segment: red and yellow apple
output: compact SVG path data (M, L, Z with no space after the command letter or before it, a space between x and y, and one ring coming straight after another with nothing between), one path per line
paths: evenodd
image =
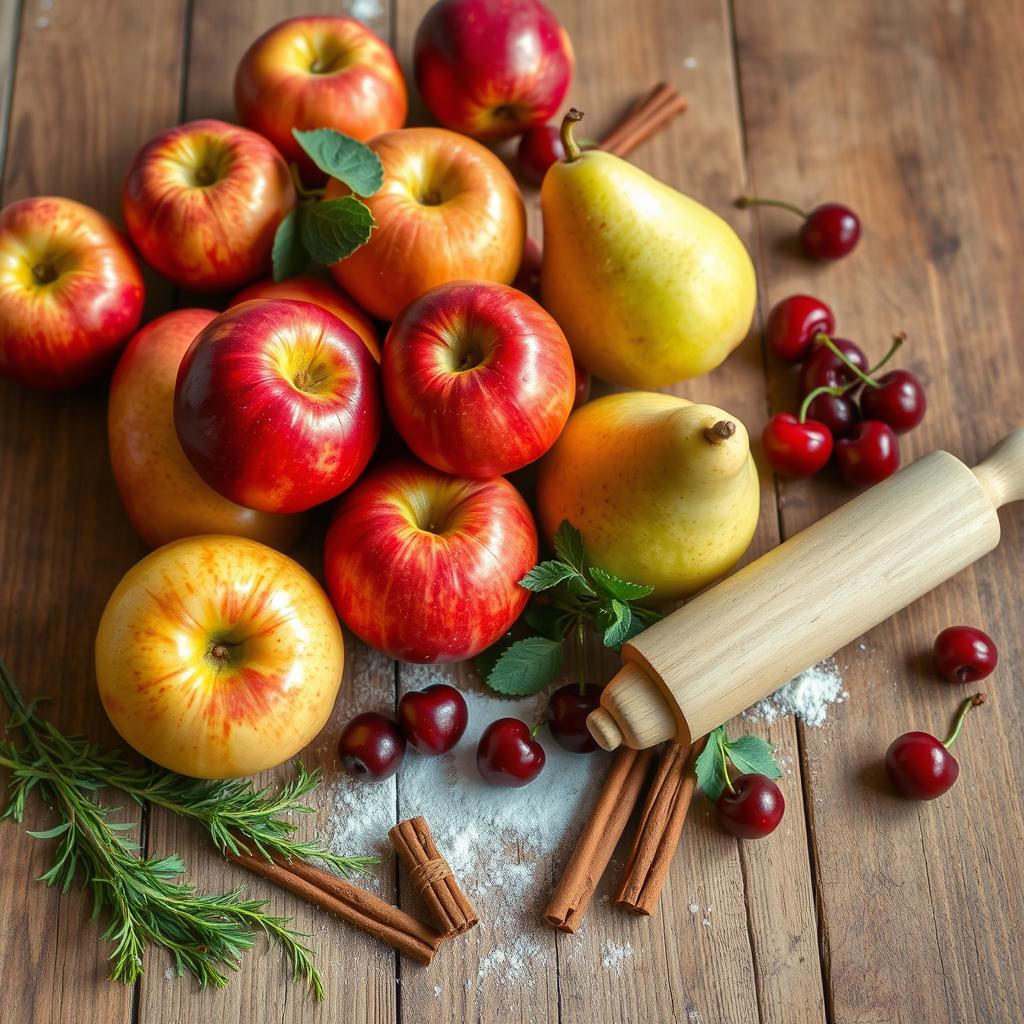
M277 283L269 279L256 282L235 296L229 306L256 299L292 299L314 303L341 319L359 335L376 363L380 362L380 344L377 329L370 317L349 297L323 280L309 276L296 276Z
M109 220L93 209L67 198L45 196L18 200L0 211L0 375L32 387L55 390L76 387L101 371L137 327L142 315L144 287L139 266L125 238Z
M529 594L517 583L537 561L537 532L528 507L514 487L502 477L479 481L453 477L406 458L376 467L343 496L327 534L325 546L325 580L334 605L343 622L367 643L400 660L423 663L455 661L473 657L503 635L522 612Z
M249 47L238 66L234 86L235 104L241 122L270 140L288 160L297 162L304 176L323 176L296 142L291 129L331 128L361 141L403 125L407 111L407 92L401 70L392 49L363 24L351 18L324 15L289 18L272 27Z
M365 200L378 225L365 245L329 268L337 281L362 307L381 319L393 320L408 303L439 284L466 278L511 283L519 266L525 235L525 208L513 176L495 154L470 138L437 128L411 128L382 134L369 142L383 163L383 182L376 194ZM328 183L327 198L343 195L347 190L334 178Z
M339 688L343 667L343 642L337 619L323 590L306 570L279 552L246 538L211 535L178 540L157 550L130 569L113 592L102 615L96 640L96 670L100 699L116 730L129 745L162 767L197 778L223 778L247 775L278 765L305 747L327 723Z
M244 536L281 549L292 545L301 528L302 518L247 509L221 496L201 479L185 456L175 432L173 412L175 384L181 359L194 339L218 314L204 309L181 309L157 318L137 333L122 354L112 381L108 404L108 434L111 462L119 493L131 523L145 543L153 548L187 536L215 533Z
M448 127L482 139L500 139L519 134L532 125L543 124L560 111L572 77L574 58L569 36L550 9L540 0L439 0L425 13L414 42L414 71L418 88L435 118Z
M413 453L435 468L459 476L483 478L503 475L535 461L555 443L567 420L576 394L576 378L571 350L555 320L534 300L508 285L461 280L436 287L408 305L391 326L385 344L381 370L386 404L392 422Z
M174 398L174 426L185 454L204 481L221 494L240 505L269 512L289 513L303 511L338 495L356 479L368 462L379 438L381 415L376 366L359 336L343 322L320 307L306 302L276 299L250 301L226 310L198 334L180 362Z
M178 286L204 291L233 289L270 271L273 239L279 223L296 203L295 189L287 165L273 145L251 130L208 118L184 124L159 134L137 153L129 169L122 193L123 216L128 232L144 259Z

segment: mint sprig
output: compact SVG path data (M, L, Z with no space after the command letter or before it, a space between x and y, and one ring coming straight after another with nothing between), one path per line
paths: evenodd
M618 651L624 643L662 617L659 611L634 604L653 593L653 587L624 580L605 570L590 565L580 532L567 521L563 521L554 538L556 558L539 562L520 581L520 586L543 597L531 602L521 620L536 634L510 642L504 639L500 653L490 650L478 659L478 667L490 688L507 695L526 696L538 693L558 678L564 666L564 640L570 633L581 639L587 626L596 631L606 646Z
M368 241L376 225L371 210L358 198L374 195L383 181L383 169L379 157L365 144L332 129L321 128L308 131L293 130L293 136L318 168L347 186L353 195L324 200L325 188L305 188L294 163L291 170L300 199L298 205L279 223L272 249L273 278L278 282L301 273L311 260L327 266L347 257Z
M731 788L728 766L729 761L740 774L762 774L771 779L778 779L783 774L774 757L775 746L755 735L745 735L733 740L729 739L724 725L720 725L709 735L706 745L696 761L695 770L699 787L707 799L714 803L727 787Z

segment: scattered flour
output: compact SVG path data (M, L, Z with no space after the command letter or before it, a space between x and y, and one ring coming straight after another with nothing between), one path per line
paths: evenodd
M778 718L792 714L806 724L812 726L820 726L825 722L829 706L844 702L850 696L843 688L842 679L834 658L829 658L800 674L773 694L742 713L744 718L770 724Z
M624 961L633 957L633 945L628 942L621 944L605 941L601 949L603 967L608 970L621 970Z
M174 967L167 967L164 972L164 976L166 980L175 980L178 976L176 971Z

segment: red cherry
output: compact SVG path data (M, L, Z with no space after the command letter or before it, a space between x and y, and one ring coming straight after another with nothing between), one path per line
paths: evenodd
M949 790L957 780L960 768L957 761L949 751L959 734L968 710L984 702L985 694L977 694L962 705L950 735L944 742L927 733L916 731L905 733L891 743L885 755L885 768L892 786L900 795L917 800L928 800L936 798Z
M897 471L900 464L900 454L897 436L890 426L877 420L863 420L850 437L840 439L835 446L836 461L843 479L852 486L865 487L882 481Z
M476 757L477 767L482 778L491 785L512 788L525 786L539 775L545 764L545 754L543 748L534 738L528 726L520 720L512 718L501 718L487 726L480 739Z
M807 215L798 235L800 243L805 253L815 259L825 261L837 260L849 254L857 245L861 232L860 222L855 213L846 206L836 203L828 203L815 208Z
M586 717L599 706L602 687L586 684L582 688L577 684L569 684L555 690L549 698L547 710L547 723L554 739L566 750L576 753L591 753L599 748L586 726Z
M833 451L833 436L824 424L811 420L800 421L791 413L778 413L769 420L762 433L762 444L767 460L775 472L783 476L795 478L811 476L820 471L827 463Z
M740 838L749 839L763 838L773 832L781 822L785 809L785 801L781 791L774 781L761 774L744 774L732 779L732 789L725 788L716 802L716 810L719 822L730 833Z
M765 333L766 343L775 356L784 362L796 362L805 356L816 335L820 333L831 335L835 328L834 316L828 306L813 296L798 294L782 300L773 307L769 315Z
M530 183L536 186L540 185L549 167L566 156L558 125L542 124L533 126L523 133L520 139L517 151L517 162L522 176Z
M916 376L909 371L901 369L889 372L876 379L877 387L866 386L861 393L860 400L864 417L885 422L897 433L905 433L919 425L925 415L926 407L925 393Z
M937 669L944 678L953 683L972 683L991 675L999 661L997 648L991 637L981 630L971 626L953 626L945 629L937 636L934 645L934 656Z
M407 742L397 724L383 714L368 712L356 716L344 727L339 740L339 753L345 768L350 774L381 781L394 775L403 760Z
M835 438L845 436L851 433L860 420L861 415L856 402L846 395L839 395L822 392L812 399L808 405L806 415L808 420L815 420L827 427Z
M584 404L589 400L591 391L591 374L574 357L573 361L575 374L575 391L574 400L572 408L575 409Z
M407 740L419 753L432 756L446 753L454 747L465 731L468 721L468 709L463 696L453 686L438 683L427 687L423 690L406 692L401 698L398 705L397 716Z
M851 383L858 379L854 371L843 359L824 344L815 339L801 370L799 379L801 396L805 397L812 391L821 387L842 387ZM845 339L830 339L833 345L855 366L865 374L868 369L868 360L863 351L854 343Z
M540 301L540 281L542 257L542 248L533 238L526 237L520 264L511 286L528 295L536 301Z

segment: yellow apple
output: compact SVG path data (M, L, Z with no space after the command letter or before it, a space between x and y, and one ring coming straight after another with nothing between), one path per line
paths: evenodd
M114 726L125 741L150 760L179 773L202 778L225 778L251 774L278 765L306 746L322 729L332 710L343 671L343 642L338 621L324 592L308 572L286 556L250 539L209 534L175 541L148 555L124 576L106 605L96 639L96 673L101 700Z

